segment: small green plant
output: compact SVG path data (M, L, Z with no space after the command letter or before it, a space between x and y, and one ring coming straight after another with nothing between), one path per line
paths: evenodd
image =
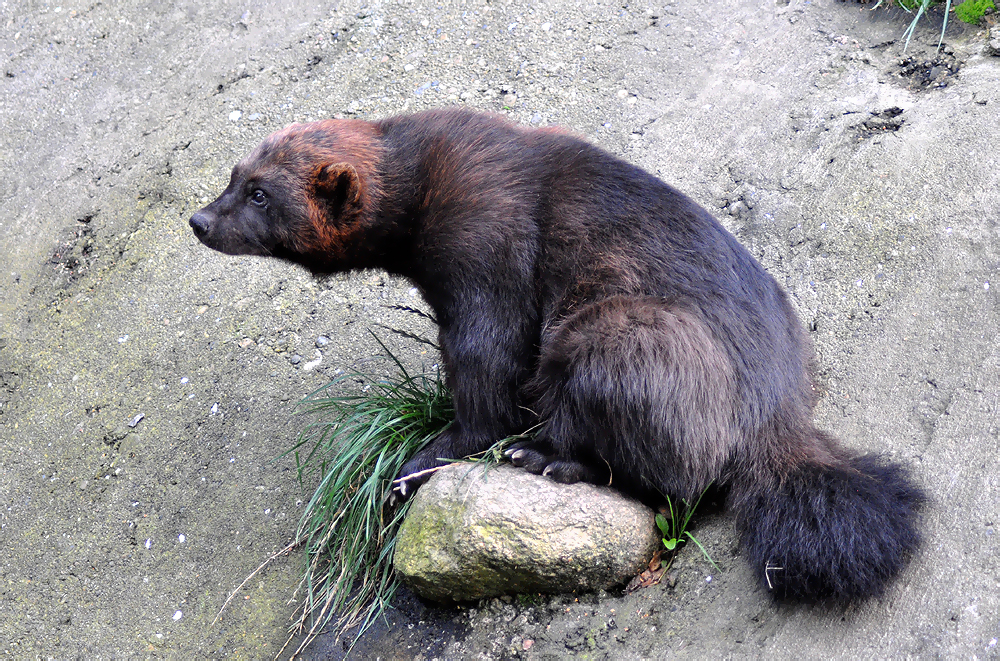
M307 633L293 658L333 621L339 633L360 624L359 636L388 606L397 589L392 560L397 530L409 507L410 500L393 509L386 505L395 477L409 458L450 424L454 416L451 397L439 373L411 375L397 357L376 337L397 371L392 378L380 378L360 372L346 374L308 396L299 406L322 419L308 426L288 454L294 454L301 483L318 476L319 484L304 511L295 542L306 547L306 569L299 587L305 594L292 634ZM353 394L330 394L348 381L362 383L362 390Z
M667 497L667 516L663 513L657 513L655 517L656 524L662 535L662 541L666 549L670 554L669 558L661 564L666 568L672 563L680 545L687 541L685 537L695 543L708 561L716 570L721 571L719 567L712 559L704 547L687 528L690 520L704 495L706 488L692 506L686 499L680 499L680 504L675 507L674 501Z
M955 16L964 22L971 24L977 25L988 10L997 9L993 0L966 0L955 7Z

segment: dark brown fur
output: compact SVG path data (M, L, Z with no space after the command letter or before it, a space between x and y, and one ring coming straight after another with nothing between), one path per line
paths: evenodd
M445 459L481 451L498 439L541 423L536 439L513 452L514 463L561 481L607 482L640 498L695 497L712 482L729 486L745 550L760 579L779 596L848 600L880 593L919 543L915 516L923 497L900 467L852 453L813 426L808 343L783 290L705 210L660 180L562 131L522 129L496 117L459 110L442 110L376 122L334 121L292 126L271 136L235 167L230 184L220 198L192 217L191 225L205 245L232 254L272 255L302 265L319 275L352 269L381 268L416 282L439 319L442 354L456 409L456 422L403 469L402 490L416 489L422 479L410 476Z

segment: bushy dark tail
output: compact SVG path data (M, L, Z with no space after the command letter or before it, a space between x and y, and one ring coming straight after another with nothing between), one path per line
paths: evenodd
M805 462L779 478L772 475L755 483L752 479L735 483L730 497L737 519L743 551L764 586L779 600L831 601L843 603L880 595L922 542L917 527L918 510L927 497L910 479L905 468L868 454L825 464Z

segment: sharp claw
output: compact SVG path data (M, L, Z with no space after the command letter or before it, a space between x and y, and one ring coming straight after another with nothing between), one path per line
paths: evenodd
M392 481L393 486L391 489L388 499L389 504L394 507L406 500L407 498L408 489L405 477Z
M516 461L522 459L527 455L527 451L524 449L517 449L509 455L509 456L512 461Z
M503 451L504 456L509 457L507 458L512 457L514 453L522 451L519 448L515 447L510 447Z
M542 477L547 477L551 475L554 471L554 470L551 465L547 465L549 466L546 466L542 473Z

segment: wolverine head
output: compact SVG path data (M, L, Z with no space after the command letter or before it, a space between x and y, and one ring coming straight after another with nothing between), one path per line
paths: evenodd
M328 120L306 124L294 124L271 135L233 168L229 184L217 199L193 215L188 221L198 239L208 247L230 255L257 255L274 256L303 265L312 270L328 272L349 268L353 246L359 240L372 216L373 201L378 192L377 166L381 154L375 128L366 122L347 120Z

